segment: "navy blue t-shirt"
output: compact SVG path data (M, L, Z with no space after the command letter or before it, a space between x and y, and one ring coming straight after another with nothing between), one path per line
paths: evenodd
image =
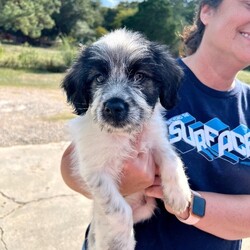
M250 194L250 89L247 85L236 80L234 88L228 91L218 91L210 88L201 83L187 66L179 58L178 62L184 70L184 76L181 87L179 91L179 101L175 108L167 112L166 117L166 125L168 126L170 142L176 147L184 163L192 190L207 191L226 194ZM153 217L149 220L145 222L134 225L136 241L137 241L136 250L239 250L241 247L241 241L230 241L222 239L202 231L192 226L186 225L178 221L175 217L166 211L161 201L158 201L158 208Z

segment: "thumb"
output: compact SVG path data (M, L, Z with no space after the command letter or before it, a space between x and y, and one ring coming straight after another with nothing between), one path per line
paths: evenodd
M155 185L151 186L145 189L145 193L147 196L156 198L163 199L163 194L162 187L158 185L153 186Z

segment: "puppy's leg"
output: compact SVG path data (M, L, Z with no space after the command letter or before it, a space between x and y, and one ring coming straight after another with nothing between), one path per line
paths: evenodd
M191 200L191 191L188 182L188 180L185 174L182 162L175 152L171 149L168 156L165 155L167 161L164 161L160 170L161 171L161 175L164 197L164 201L171 206L172 209L176 212L183 212L188 207Z
M162 183L164 198L164 202L171 206L172 209L176 212L183 212L188 206L191 199L191 191L189 186L187 177L186 177L182 162L168 141L163 137L165 141L161 140L159 143L156 150L154 151L154 155L156 163L160 168L160 171Z
M95 175L93 174L88 177L87 182L90 189L94 198L94 208L95 234L95 250L133 250L135 245L133 234L133 225L132 212L131 208L120 194L114 181L108 173L103 172Z

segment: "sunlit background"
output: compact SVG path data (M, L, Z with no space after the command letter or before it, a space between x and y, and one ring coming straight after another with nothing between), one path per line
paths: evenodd
M195 0L144 0L139 1L95 0L24 0L18 1L8 0L0 1L0 176L0 250L57 250L81 249L86 227L91 219L91 202L83 197L70 190L62 180L60 173L60 162L62 154L70 141L65 128L68 120L74 117L71 107L67 105L65 96L60 88L60 84L68 67L72 64L79 50L79 44L88 45L95 41L100 37L112 30L125 27L143 33L147 38L167 45L174 56L178 57L182 49L179 36L184 26L192 24L195 10ZM238 78L250 84L250 70L240 71ZM250 250L250 241L244 241L244 250Z

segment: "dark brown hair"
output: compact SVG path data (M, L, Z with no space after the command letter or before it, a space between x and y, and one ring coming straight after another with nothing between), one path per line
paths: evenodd
M206 5L210 6L212 8L217 9L222 2L224 0L200 0L197 6L196 13L193 25L185 27L183 33L181 37L184 44L184 56L190 55L196 52L196 51L200 45L204 33L205 27L200 18L200 13L203 6Z

